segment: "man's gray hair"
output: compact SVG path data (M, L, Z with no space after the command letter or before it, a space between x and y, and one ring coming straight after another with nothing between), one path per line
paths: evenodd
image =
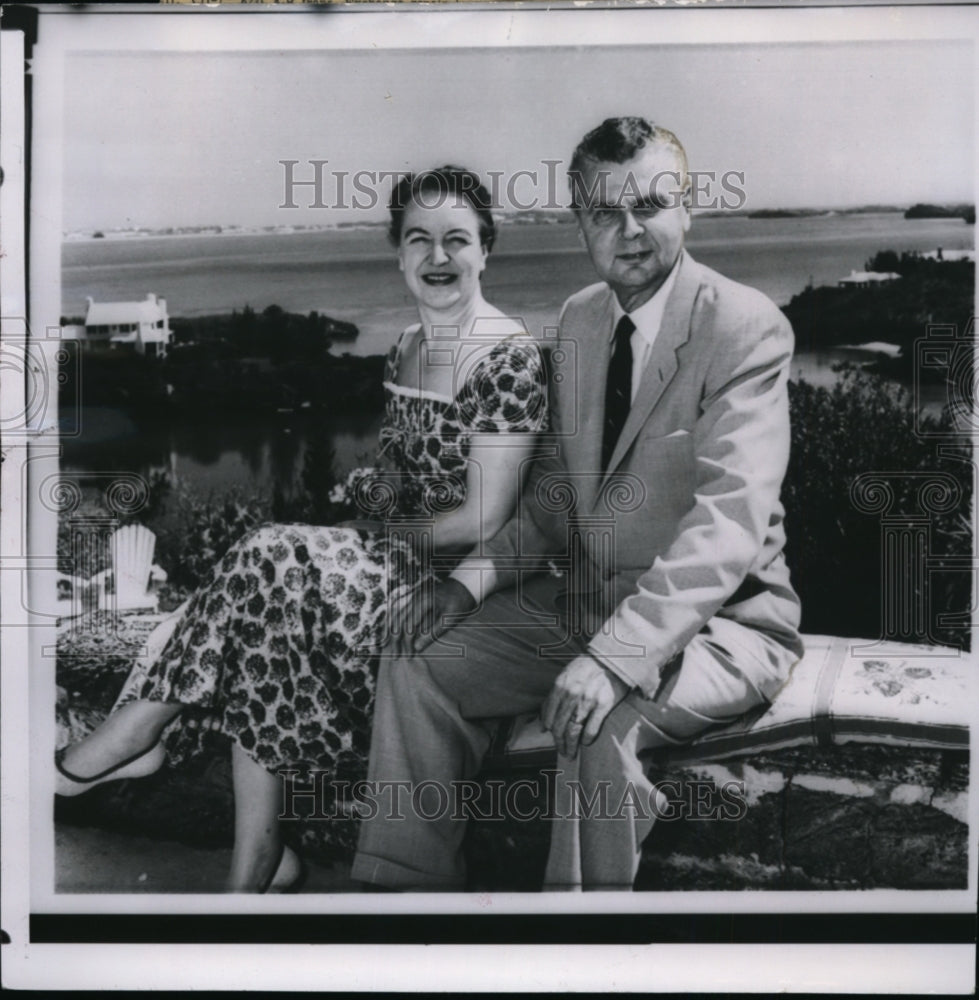
M674 133L641 117L624 117L608 118L594 129L587 133L575 149L568 170L569 182L571 186L573 208L581 208L580 193L586 190L583 174L585 165L603 162L621 164L631 159L646 145L660 143L672 149L678 164L680 189L685 190L688 184L688 169L686 153L682 145Z

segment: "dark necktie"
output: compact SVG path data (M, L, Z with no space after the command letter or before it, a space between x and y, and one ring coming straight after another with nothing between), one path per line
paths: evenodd
M628 315L622 315L616 326L607 377L605 399L605 413L602 450L602 471L606 469L631 407L631 390L633 363L631 337L636 327Z

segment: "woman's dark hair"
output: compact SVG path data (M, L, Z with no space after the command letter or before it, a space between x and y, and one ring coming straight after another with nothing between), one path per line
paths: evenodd
M421 173L404 175L394 187L389 205L390 219L388 233L393 244L399 244L403 227L404 214L410 204L416 203L426 207L435 207L447 198L463 198L478 216L480 243L488 254L492 250L496 235L496 225L493 218L491 196L475 173L464 168L452 165L445 165Z

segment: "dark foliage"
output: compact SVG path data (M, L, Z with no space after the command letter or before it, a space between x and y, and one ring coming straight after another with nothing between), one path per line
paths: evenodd
M261 314L246 306L241 312L234 310L231 314L186 318L172 318L171 323L175 345L209 345L223 342L236 357L265 357L277 365L286 361L313 361L322 359L335 341L350 341L356 338L358 331L356 325L328 317L313 311L306 315L288 313L277 305L269 305Z
M335 451L326 435L309 437L299 486L294 491L288 492L278 485L273 495L272 508L274 519L280 523L295 522L313 524L334 524L348 516L338 505L330 500L329 494L337 483L338 473L335 462Z
M857 344L880 341L899 345L906 359L912 357L914 341L926 335L929 324L947 324L965 330L973 313L975 265L968 261L938 261L911 254L896 255L893 251L883 251L867 262L868 270L891 271L901 274L901 278L880 287L810 287L794 297L783 310L794 328L798 350L808 350L840 344Z
M357 327L313 312L305 316L286 312L272 305L259 315L250 309L219 316L171 319L175 342L165 360L114 351L87 352L79 359L80 371L69 371L60 403L65 410L78 405L124 408L135 416L223 411L267 412L286 409L307 408L337 413L376 409L381 405L383 357L335 356L329 351L334 342L355 339ZM74 388L80 386L80 400Z
M209 580L212 570L231 546L253 528L272 519L269 503L265 497L246 497L237 489L218 496L203 497L190 490L177 488L171 496L166 518L146 520L157 535L157 560L168 572L167 585L175 600L184 597Z
M898 557L886 572L882 545L884 513L891 525L925 524L927 532L927 559L971 553L973 472L966 440L959 447L945 446L941 457L934 442L917 433L910 393L881 378L849 369L831 391L801 382L791 384L792 454L782 496L787 510L787 556L803 607L803 629L808 632L878 638L884 635L905 641L940 642L965 648L969 646L969 613L972 605L971 573L959 571L913 574L913 567ZM859 508L851 491L857 476L878 472L894 495L887 511L873 514ZM886 589L897 586L910 586L913 606L924 610L921 623L885 626L882 609ZM930 509L937 494L925 494L929 481L955 484L947 511ZM946 417L918 424L924 430L952 429ZM958 621L941 618L957 614Z
M922 203L917 203L905 211L904 217L908 219L943 218L955 218L960 217L968 221L975 221L975 206L967 204L944 206Z

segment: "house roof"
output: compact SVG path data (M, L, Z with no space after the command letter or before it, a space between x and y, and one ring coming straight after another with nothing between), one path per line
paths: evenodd
M846 277L839 279L840 283L868 283L881 282L893 280L901 278L900 274L891 272L858 272L854 270Z
M96 302L90 299L85 322L86 326L101 325L116 325L134 323L154 323L159 320L167 318L165 300L159 300L154 296L150 295L142 301L126 302Z

